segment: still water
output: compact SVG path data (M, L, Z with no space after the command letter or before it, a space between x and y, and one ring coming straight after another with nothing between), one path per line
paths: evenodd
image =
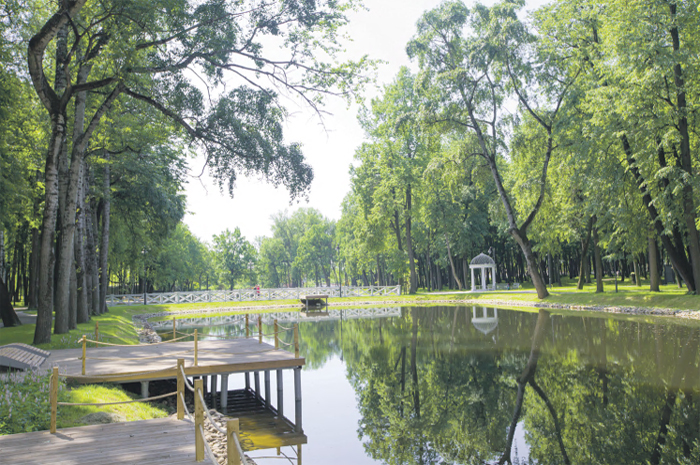
M569 464L700 464L700 375L698 355L699 326L693 322L643 318L622 318L589 313L561 314L457 306L341 310L309 320L298 316L302 355L307 361L302 373L303 427L309 443L303 446L303 464ZM240 335L245 332L240 324L198 329L205 335ZM285 390L284 404L294 407L292 388ZM270 456L269 452L254 451L249 456ZM260 459L257 464L276 463L280 460ZM202 324L216 320L201 318L194 323ZM290 373L284 386L294 385ZM291 333L286 333L283 340L291 342Z

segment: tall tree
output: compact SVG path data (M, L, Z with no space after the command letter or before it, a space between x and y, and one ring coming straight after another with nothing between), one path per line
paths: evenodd
M409 56L417 58L421 67L423 86L440 96L430 109L434 119L451 123L455 126L473 131L479 144L478 154L486 161L491 171L507 217L510 234L520 247L525 257L530 275L540 298L545 298L548 294L526 231L539 211L544 199L548 165L554 150L557 132L562 123L563 108L571 84L578 72L575 66L571 69L563 57L565 52L540 41L517 17L520 4L512 2L501 2L490 8L479 5L470 10L462 2L450 1L423 15L418 24L418 33L408 45ZM504 117L506 101L510 97L517 99L523 116L534 119L543 135L540 149L539 178L534 189L539 193L524 220L520 220L511 196L505 188L499 166L507 143L506 134L511 118Z

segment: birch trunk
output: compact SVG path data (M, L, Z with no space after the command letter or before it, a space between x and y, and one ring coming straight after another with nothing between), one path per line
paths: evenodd
M598 238L597 227L593 229L593 235L594 257L595 261L596 281L596 293L600 293L604 292L603 279L603 268L602 264L600 248L598 242Z
M417 282L418 281L416 271L415 259L412 240L411 226L412 202L412 193L411 186L409 183L406 189L406 218L405 222L406 236L406 243L410 268L410 273L409 294L416 294L418 285Z
M110 225L111 203L111 188L110 171L109 154L106 152L104 158L106 162L104 168L103 195L102 234L100 248L100 271L101 275L100 302L101 313L107 312L106 299L109 283L109 270L108 263L109 241Z
M77 319L79 323L84 323L90 320L90 315L87 300L87 296L85 250L85 177L84 173L85 169L85 163L83 159L81 174L81 180L79 188L79 192L77 208L78 215L77 220L76 233L74 241L76 262L75 262L77 286Z

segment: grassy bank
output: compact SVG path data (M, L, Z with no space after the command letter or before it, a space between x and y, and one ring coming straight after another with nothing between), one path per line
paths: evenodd
M95 322L99 323L100 340L117 344L139 344L138 336L134 330L132 316L146 311L135 307L112 307L109 312L99 316L93 316L90 322L78 325L77 329L71 330L68 334L58 335L52 335L51 343L37 345L47 350L79 347L78 341L84 334L93 339L95 335ZM35 324L25 324L19 327L5 328L0 328L0 345L17 342L31 344L33 340L35 328Z

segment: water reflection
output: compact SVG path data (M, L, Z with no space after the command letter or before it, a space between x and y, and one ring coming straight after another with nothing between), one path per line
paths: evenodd
M305 322L300 320L301 348L309 370L323 370L326 361L342 354L346 372L356 398L339 399L335 402L356 402L360 418L357 432L369 460L389 464L430 464L435 463L480 464L528 463L551 464L700 464L700 371L698 367L698 328L695 323L613 318L603 315L554 315L544 310L534 313L466 307L435 307L427 308L402 308L394 317ZM327 422L340 421L329 414Z

